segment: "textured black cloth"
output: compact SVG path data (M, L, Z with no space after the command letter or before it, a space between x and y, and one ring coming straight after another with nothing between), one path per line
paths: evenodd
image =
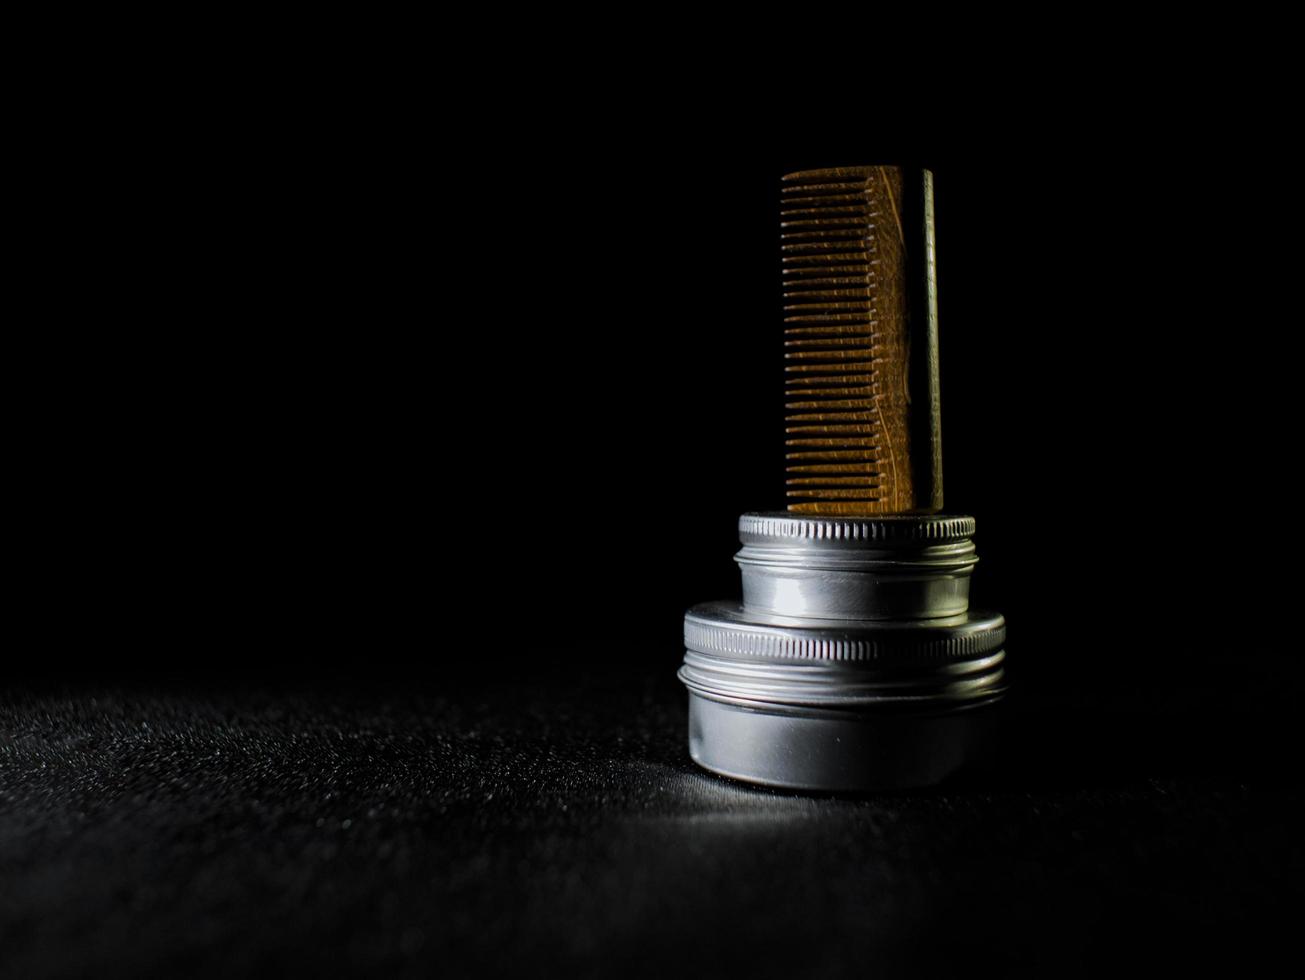
M1147 706L1015 698L1009 706L1007 750L998 771L935 790L857 798L812 797L753 788L699 772L687 758L685 694L667 669L633 677L614 671L513 685L473 680L443 694L415 684L241 690L228 685L10 690L0 700L0 969L5 976L462 975L665 975L748 971L751 976L894 974L964 966L1065 971L1091 963L1201 961L1225 956L1247 964L1271 952L1300 904L1301 795L1265 739L1281 738L1290 726L1263 713L1221 714L1200 697Z

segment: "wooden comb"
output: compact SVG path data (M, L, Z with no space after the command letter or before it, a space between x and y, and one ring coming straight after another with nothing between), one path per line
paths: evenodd
M786 362L786 445L788 510L812 514L874 515L933 512L943 508L932 184L930 171L881 166L805 170L783 176L781 214Z

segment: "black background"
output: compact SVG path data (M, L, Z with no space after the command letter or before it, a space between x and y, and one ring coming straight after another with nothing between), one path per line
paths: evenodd
M90 221L89 233L118 239L75 298L111 309L115 328L59 336L48 360L33 481L49 514L32 600L52 604L44 625L59 671L371 673L382 660L424 676L542 666L529 636L568 643L567 670L591 657L674 667L682 608L736 592L734 524L740 511L783 507L778 201L780 176L795 169L882 160L932 167L936 179L946 509L979 518L978 604L1006 611L1014 632L1012 665L1057 685L1080 675L1100 639L1136 650L1111 679L1171 673L1171 667L1261 655L1283 582L1269 570L1290 520L1288 235L1296 199L1271 118L1206 117L1081 109L1056 118L1014 114L941 122L776 132L774 125L680 101L613 118L530 109L490 122L468 115L426 132L401 108L372 104L286 119L261 113L218 132L183 124L171 135L168 167L133 158L160 133L113 130L104 183L129 187L131 207ZM433 664L428 644L466 627L494 632L492 657L454 644ZM85 632L124 640L112 658L69 652Z
M50 300L62 320L35 360L30 456L22 464L37 545L14 599L26 639L10 660L4 799L10 808L8 939L29 976L117 966L123 973L349 967L360 973L436 968L664 972L678 961L852 974L866 965L959 964L981 945L1003 966L1065 967L1140 946L1157 956L1264 953L1299 897L1298 792L1290 754L1300 682L1291 616L1293 348L1291 220L1297 204L1282 118L1189 100L1060 104L1054 113L1006 104L921 106L912 126L778 105L752 116L684 95L638 100L610 113L527 93L492 113L377 99L258 103L230 118L203 102L169 115L86 125L63 177L77 260ZM738 513L783 507L778 195L784 172L874 162L929 166L935 172L946 509L978 518L975 603L1007 614L1013 695L1010 749L999 772L952 790L849 802L756 791L698 774L687 760L677 669L684 608L735 594Z

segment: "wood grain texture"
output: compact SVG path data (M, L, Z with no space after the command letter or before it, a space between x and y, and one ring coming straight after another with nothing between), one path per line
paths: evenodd
M931 193L919 193L920 182L896 167L872 166L804 171L784 176L781 211L785 323L787 491L791 511L831 514L884 514L941 509L941 449L937 434L936 333L932 311L931 246ZM913 402L914 388L927 387Z

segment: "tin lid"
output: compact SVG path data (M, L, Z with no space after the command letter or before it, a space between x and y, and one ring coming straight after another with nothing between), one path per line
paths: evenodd
M894 545L943 545L967 541L975 532L974 517L958 515L890 515L870 517L808 515L779 511L744 513L739 520L739 537L744 545L801 545L823 548L841 548L890 547Z

